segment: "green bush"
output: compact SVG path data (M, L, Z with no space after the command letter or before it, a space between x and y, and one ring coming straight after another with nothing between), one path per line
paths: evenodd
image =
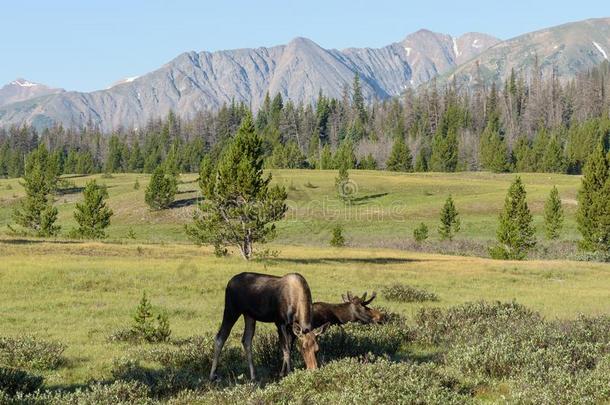
M84 388L78 388L74 392L58 391L39 392L26 395L17 394L12 398L6 397L4 399L0 393L0 403L10 405L24 404L33 405L131 405L135 404L142 405L151 405L155 403L149 396L149 392L145 386L134 382L117 381L110 384L94 383Z
M428 237L428 228L426 224L422 222L418 226L418 227L414 229L413 234L415 241L420 242L421 242L425 241Z
M0 337L0 365L9 367L40 370L51 370L59 368L65 361L63 354L65 346L60 343L41 340L33 337L26 336L17 338Z
M342 226L338 224L332 228L331 235L330 246L335 247L341 247L345 246L345 238L343 235L343 228Z
M431 292L413 287L408 285L398 283L392 285L383 287L381 291L384 298L389 301L406 302L415 302L438 301L438 296Z
M150 343L163 342L167 342L171 335L171 330L168 315L164 312L160 310L157 314L153 313L153 308L144 291L140 302L135 312L133 326L129 329L122 329L115 332L109 337L109 341L141 342L145 341Z

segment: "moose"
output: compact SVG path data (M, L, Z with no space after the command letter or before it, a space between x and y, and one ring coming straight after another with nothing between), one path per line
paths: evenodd
M322 302L315 302L313 305L313 328L319 327L325 324L336 325L342 325L349 322L358 322L366 324L373 323L379 323L383 321L383 313L378 310L367 307L377 297L374 291L368 301L366 292L360 297L354 296L348 291L346 295L342 295L343 304L333 304Z
M255 370L252 357L252 341L257 321L276 324L283 360L280 376L284 376L290 372L290 354L295 338L298 340L298 347L304 360L307 369L314 369L318 367L316 353L319 349L316 338L326 330L329 324L324 324L312 329L313 307L310 289L304 277L297 273L291 273L280 277L256 273L244 272L235 276L229 281L225 290L225 303L222 323L215 339L214 357L210 373L210 380L215 380L219 357L223 347L236 321L243 314L245 325L242 341L248 363L251 380L255 380Z

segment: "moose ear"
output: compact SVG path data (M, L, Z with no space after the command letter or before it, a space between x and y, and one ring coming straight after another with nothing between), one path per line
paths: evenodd
M296 322L294 322L292 326L293 330L293 332L297 337L301 337L303 334L301 326Z
M361 296L361 300L363 301L366 301L367 293L368 292L364 292L365 293Z
M326 323L315 329L313 331L316 336L318 336L322 334L327 330L330 325L330 322L326 322Z
M346 303L350 302L348 298L343 294L341 296L344 303Z
M366 305L370 304L376 297L376 292L373 292L370 297L369 300L366 301L362 304Z

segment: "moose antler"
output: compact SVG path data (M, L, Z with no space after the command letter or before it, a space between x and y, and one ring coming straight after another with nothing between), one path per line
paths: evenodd
M361 300L364 301L366 300L367 292L363 292L365 293L361 296Z
M351 291L348 291L347 293L347 297L350 302L351 300L352 302L353 298Z
M365 301L366 292L364 295L363 298L363 305L367 305L371 302L376 298L376 292L373 292L368 300Z

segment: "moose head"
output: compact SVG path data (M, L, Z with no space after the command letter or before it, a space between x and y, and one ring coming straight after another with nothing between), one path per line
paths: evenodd
M317 337L326 331L326 330L330 324L328 322L310 331L303 330L301 326L296 321L293 324L293 332L297 339L297 346L304 360L307 369L318 369L316 353L318 352L319 348L317 341Z
M368 300L366 291L361 297L353 296L349 291L344 295L342 295L343 302L348 304L355 320L364 323L381 323L384 317L382 312L372 308L367 307L376 297L376 292L373 292Z

